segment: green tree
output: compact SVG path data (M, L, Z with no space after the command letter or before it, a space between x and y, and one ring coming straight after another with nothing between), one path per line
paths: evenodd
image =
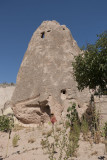
M78 87L79 90L83 90L85 88L89 87L91 89L96 89L96 87L100 89L101 90L107 89L107 31L106 31L99 35L97 35L98 39L96 40L95 44L88 44L85 51L83 51L83 53L75 57L75 62L73 62L73 67L75 80L77 81Z

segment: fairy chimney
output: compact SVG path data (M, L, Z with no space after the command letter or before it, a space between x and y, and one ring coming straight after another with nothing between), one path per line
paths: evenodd
M84 103L87 101L88 94L87 96L85 92L81 94L78 91L73 76L73 71L72 62L75 56L79 54L80 50L72 36L69 29L65 25L61 25L55 21L44 21L38 28L34 33L31 39L19 70L17 77L16 86L15 90L13 94L12 101L14 103L13 110L15 115L21 122L26 123L33 123L37 124L42 123L49 121L51 113L55 114L57 121L64 112L65 108L69 106L69 101L75 100Z

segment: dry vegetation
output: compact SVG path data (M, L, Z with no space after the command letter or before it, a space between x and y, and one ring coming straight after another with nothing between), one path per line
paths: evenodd
M105 153L107 149L106 136L107 138L107 123L105 123L104 130L100 129L98 121L99 118L94 109L93 112L93 117L91 122L89 123L85 117L84 117L80 120L78 116L78 114L75 108L76 108L74 103L73 106L68 108L68 112L66 120L62 120L58 123L57 121L53 124L49 123L49 124L31 128L32 127L25 127L17 125L15 125L9 129L9 131L5 132L0 132L0 141L1 139L0 146L0 158L11 160L15 159L16 160L22 159L23 160L29 160L29 156L33 160L66 160L70 160L72 159L77 160L77 156L79 160L87 160L85 159L93 160L97 160L99 156L104 156ZM10 129L12 130L11 135L10 133ZM9 126L6 125L7 129Z

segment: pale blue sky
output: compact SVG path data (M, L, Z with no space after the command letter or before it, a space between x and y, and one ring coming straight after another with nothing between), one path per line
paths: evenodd
M94 43L96 39L96 34L98 34L106 30L107 30L107 0L0 0L0 83L4 82L8 82L8 83L12 82L16 83L16 77L21 63L29 42L33 33L42 22L42 21L47 20L54 20L58 21L61 25L64 24L69 28L74 38L77 42L79 46L80 47L87 44L88 43Z

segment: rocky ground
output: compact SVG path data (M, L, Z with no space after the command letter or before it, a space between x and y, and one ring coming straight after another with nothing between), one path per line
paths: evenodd
M51 128L52 127L51 124L49 124L44 126L28 127L21 127L17 125L12 131L10 139L9 138L8 139L9 135L8 133L0 132L0 160L48 160L48 154L44 153L42 149L41 142L41 141L44 136L44 132L47 133ZM105 147L104 143L94 144L91 140L89 141L84 141L82 135L80 137L79 143L79 147L77 151L77 157L72 157L71 160L95 160L100 159L97 157L104 156L105 156L105 160L107 157L104 152L105 152ZM16 134L19 140L18 141L18 142L14 148L13 139ZM57 157L57 152L56 155Z

